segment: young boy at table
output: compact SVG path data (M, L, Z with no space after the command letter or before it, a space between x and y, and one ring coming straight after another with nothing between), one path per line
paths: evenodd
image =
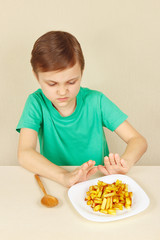
M101 171L104 175L113 174L126 174L129 170L141 157L148 147L145 138L138 133L127 121L127 115L123 112L101 92L84 88L80 86L85 63L81 47L79 43L75 37L69 33L61 31L51 31L40 37L35 43L32 51L31 62L34 74L41 88L28 96L23 112L16 129L20 133L18 151L18 158L20 165L32 172L55 181L67 187L69 187L79 182L87 180L91 175L95 174L97 170ZM121 157L117 154L109 153L108 147L103 128L105 127L116 133L127 145L125 151ZM78 166L74 171L69 172L61 167L69 165ZM40 153L36 151L37 137L39 138L40 148Z

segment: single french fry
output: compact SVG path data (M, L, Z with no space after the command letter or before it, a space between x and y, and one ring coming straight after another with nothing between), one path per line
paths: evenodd
M96 194L98 194L100 190L99 187L98 189L97 187Z
M109 209L110 205L110 197L108 197L107 200L106 206L106 210Z
M90 195L90 191L89 191L85 193L88 195Z
M117 186L123 182L117 179L115 185Z
M101 205L98 205L94 207L93 210L95 211L99 211L101 209Z
M116 203L119 203L119 198L117 196Z
M107 199L105 198L104 197L101 207L101 209L104 210L106 206Z
M114 192L106 194L104 194L103 197L105 198L109 197L114 196L117 194Z
M132 207L129 205L125 204L125 208L130 209Z
M91 205L91 201L87 201L87 205Z
M97 191L93 190L91 190L90 193L93 194L97 194Z
M116 210L114 209L108 209L108 213L112 215L116 215Z
M126 198L126 205L131 205L131 201L130 198Z
M102 190L101 192L100 190L97 196L98 197L100 198L102 194Z
M98 200L94 199L94 203L101 204L102 204L102 200Z
M110 209L112 209L112 195L110 198Z
M127 192L125 192L125 197L129 197L129 193Z
M89 189L89 191L92 191L93 190L93 186L90 186Z
M133 193L131 192L129 192L130 199L131 198L133 197Z
M96 204L94 201L91 205L93 209L96 205Z
M108 214L108 211L104 209L103 211L101 208L100 212L106 214Z
M91 193L91 196L90 194L91 199L93 199L97 196L95 194Z
M128 192L128 186L129 185L125 184L125 191Z
M113 207L118 210L123 210L123 204L117 203L119 204L114 204Z
M120 202L121 201L124 201L124 198L123 197L119 197Z
M95 201L96 200L101 200L102 202L102 198L97 197L93 200Z
M85 201L90 200L91 200L91 197L90 196L86 196Z

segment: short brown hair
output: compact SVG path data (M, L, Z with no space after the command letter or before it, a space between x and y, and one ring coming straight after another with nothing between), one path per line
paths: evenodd
M46 33L39 38L38 38L33 47L33 49L31 53L31 63L34 73L43 72L61 70L74 66L77 61L78 61L81 67L81 71L83 71L85 63L82 50L80 44L75 37L71 34L67 32L59 31L51 31Z

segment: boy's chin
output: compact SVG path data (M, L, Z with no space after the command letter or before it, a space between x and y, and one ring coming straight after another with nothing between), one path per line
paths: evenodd
M68 106L68 102L66 101L62 102L52 102L52 104L56 107L65 107L66 106L67 107Z

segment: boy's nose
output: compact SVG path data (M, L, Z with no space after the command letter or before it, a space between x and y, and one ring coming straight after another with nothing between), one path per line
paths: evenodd
M62 96L65 96L67 92L67 89L64 87L62 87L58 89L58 94Z

